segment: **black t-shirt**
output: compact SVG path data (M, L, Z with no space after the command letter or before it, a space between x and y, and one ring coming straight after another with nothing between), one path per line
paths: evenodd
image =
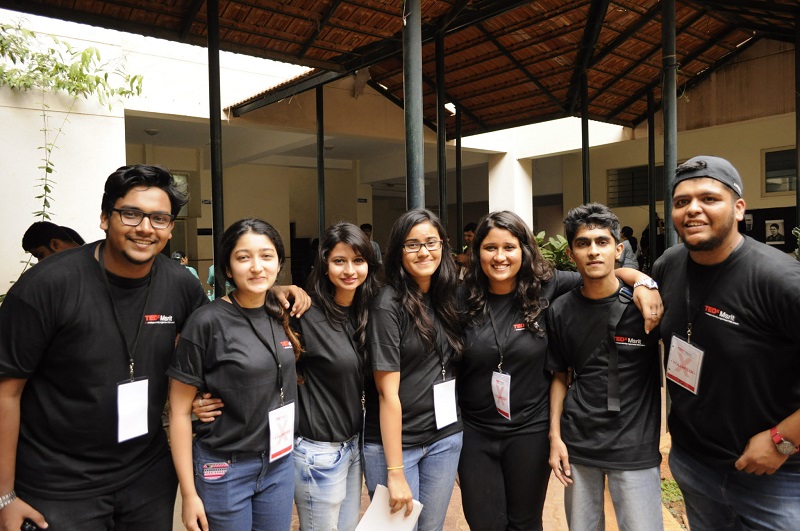
M372 371L400 372L399 396L402 407L402 441L404 449L434 442L462 430L460 415L457 422L437 430L435 419L433 385L442 381L442 366L439 351L432 345L425 345L417 331L410 316L396 299L396 293L393 288L385 286L371 304L367 338ZM366 442L381 443L378 396L373 377L367 379L367 408L365 438ZM443 326L437 325L438 350L443 354L447 380L453 378L453 350L447 340ZM426 293L425 300L429 314L434 323L438 322L430 305L430 298Z
M489 295L487 299L504 346L503 371L511 375L511 420L506 419L497 412L491 388L492 371L496 371L500 358L496 337L488 315L476 326L467 327L465 334L465 350L461 363L458 381L459 398L464 422L473 429L486 433L533 433L548 430L550 374L545 368L548 339L546 335L540 337L535 332L525 328L523 314L514 307L514 293L506 295ZM579 273L556 271L554 277L548 282L543 283L541 298L551 301L581 283ZM536 321L541 329L546 329L546 308Z
M329 321L321 308L314 305L298 321L304 348L297 365L298 372L305 381L298 386L299 435L315 441L330 442L339 442L347 440L360 432L362 423L362 412L361 399L363 387L364 363L353 338L354 330L350 323L336 324Z
M599 300L585 298L578 287L552 304L548 316L550 340L547 361L548 371L561 372L572 366L575 370L575 380L568 390L564 402L561 420L561 436L568 449L570 461L581 465L621 470L637 470L656 466L660 463L659 440L660 419L659 366L658 333L645 334L643 316L632 302L627 305L617 325L614 339L618 355L620 411L608 411L608 349L601 343L608 333L609 313L614 305L619 304L618 294ZM579 357L585 348L593 348L582 364Z
M157 256L149 279L131 280L108 274L114 299L128 343L132 344L141 321L141 336L134 356L136 377L149 377L148 434L118 444L117 407L117 384L129 379L129 359L115 321L110 298L98 263L92 255L97 243L56 254L27 271L12 287L0 309L0 376L27 379L21 401L21 422L17 455L16 484L20 488L46 498L67 499L99 495L119 489L146 472L149 465L169 452L160 418L167 395L166 370L174 348L175 339L192 311L208 302L197 279L183 266L161 255ZM148 284L152 284L149 305L143 309Z
M672 401L669 423L674 443L704 462L722 469L731 470L752 436L769 429L800 408L800 262L770 247L745 236L742 244L720 265L702 266L691 261L683 244L670 248L655 265L653 275L658 282L666 310L660 326L667 354L673 334L686 340L687 324L686 284L689 278L691 311L693 315L691 342L705 351L696 395L668 380L668 388ZM800 454L789 457L782 467L800 471Z
M200 423L195 430L197 438L210 448L219 451L261 452L269 449L269 411L280 407L280 387L278 383L278 368L275 355L282 366L284 399L285 403L296 402L296 375L293 349L280 322L268 316L263 308L241 308L266 342L260 340L246 318L230 303L222 299L217 299L209 305L195 312L187 323L178 343L173 361L167 372L168 376L221 399L225 405L224 413L211 423ZM297 426L297 413L295 409L295 430Z

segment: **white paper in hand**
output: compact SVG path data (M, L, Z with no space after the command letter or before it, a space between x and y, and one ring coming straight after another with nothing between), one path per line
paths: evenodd
M392 515L390 511L388 487L379 484L376 488L372 501L356 529L356 531L411 531L414 527L424 506L418 501L413 499L413 506L412 513L407 517L405 517L405 508Z

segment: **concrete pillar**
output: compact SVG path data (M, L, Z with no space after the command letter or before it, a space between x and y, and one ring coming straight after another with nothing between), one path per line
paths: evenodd
M532 199L533 195L532 188L532 163L529 159L517 160L512 153L490 155L488 164L489 182L489 211L510 210L517 214L532 228L533 224Z

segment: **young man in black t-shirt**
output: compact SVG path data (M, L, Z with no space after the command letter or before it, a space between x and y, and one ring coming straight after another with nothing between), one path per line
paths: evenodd
M643 317L630 301L631 291L615 277L614 266L622 251L618 218L604 205L593 203L571 209L565 220L570 255L582 277L583 285L554 301L548 312L548 346L547 369L554 371L551 387L550 464L556 476L565 486L565 506L570 530L602 529L604 488L607 478L620 530L663 530L660 492L659 447L660 412L658 338L645 333ZM568 368L574 371L574 380L568 388Z

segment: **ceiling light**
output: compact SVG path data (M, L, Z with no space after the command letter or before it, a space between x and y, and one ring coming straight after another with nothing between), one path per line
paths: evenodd
M148 129L144 129L144 131L147 135L151 136L155 136L159 134L159 129L153 128L146 128Z

